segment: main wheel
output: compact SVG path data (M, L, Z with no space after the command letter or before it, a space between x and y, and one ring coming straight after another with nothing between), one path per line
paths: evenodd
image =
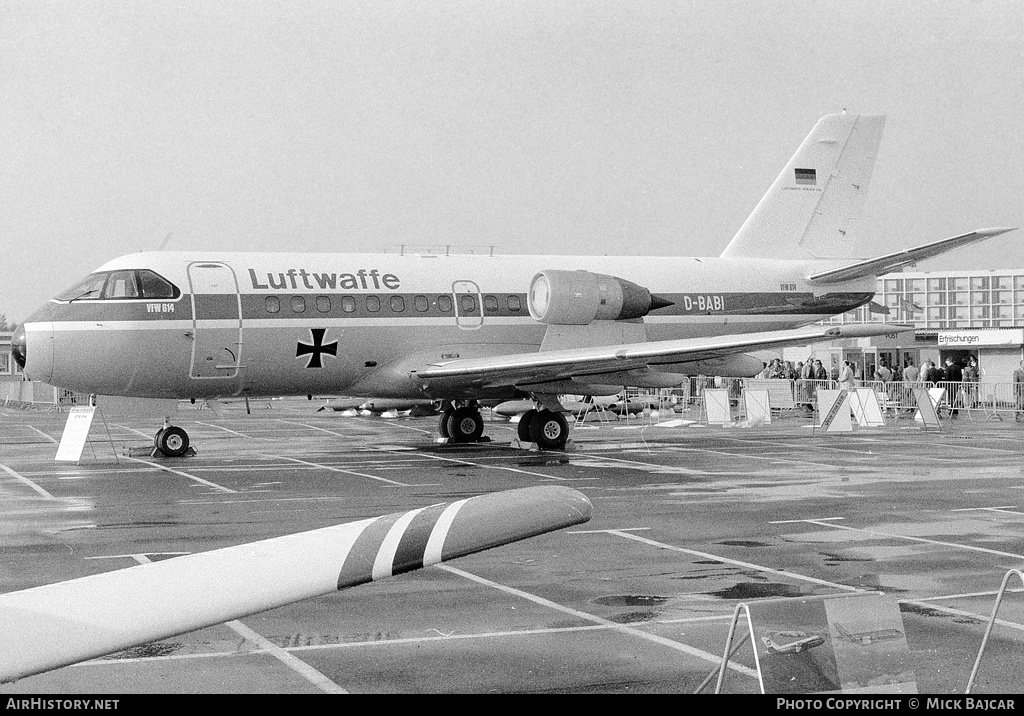
M451 439L455 442L476 442L483 433L483 422L482 417L476 408L464 407L455 410L447 421L447 430Z
M530 425L534 417L539 412L535 409L531 409L522 414L517 426L517 437L522 442L528 442L532 441L530 434Z
M442 438L451 438L452 436L449 430L448 423L455 411L455 408L448 407L442 411L439 420L438 428Z
M178 457L184 455L187 451L189 447L189 439L187 433L181 427L171 426L161 430L157 435L156 440L156 446L165 456L172 457Z
M160 448L160 441L161 437L166 429L166 427L162 427L162 428L158 430L154 437L154 443L153 441L154 447Z
M561 413L545 409L540 411L530 420L529 429L531 441L537 443L539 447L546 449L560 449L566 444L568 437L568 425L566 419Z

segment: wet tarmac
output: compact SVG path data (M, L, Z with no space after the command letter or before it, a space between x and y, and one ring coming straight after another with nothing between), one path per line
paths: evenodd
M914 677L920 693L964 693L1005 571L1024 567L1024 424L962 415L933 433L908 417L845 434L821 434L805 415L784 413L769 425L724 428L685 423L664 427L638 420L578 425L566 453L511 449L515 426L501 419L486 422L490 443L447 445L434 443L436 418L345 417L304 399L228 406L219 418L209 410L182 410L176 423L187 429L198 454L177 460L147 455L158 422L98 414L80 464L53 462L67 413L0 407L0 593L504 489L543 484L566 484L587 494L595 508L589 523L329 596L317 598L1 686L0 693L269 693L692 693L719 664L736 606L772 599L882 591L898 604ZM1024 677L1024 596L1012 581L972 692L1014 694ZM724 691L756 693L760 688L749 642L732 660Z

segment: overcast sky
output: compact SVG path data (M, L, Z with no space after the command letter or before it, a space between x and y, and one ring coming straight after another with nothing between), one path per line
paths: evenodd
M312 0L308 2L0 0L0 244L3 250L0 312L20 321L45 300L115 255L158 248L169 234L168 250L377 251L404 244L494 245L499 253L718 255L820 116L837 110L889 116L860 232L865 258L987 226L1024 226L1024 6L1020 0L936 1L703 0L465 2ZM918 266L920 270L960 267L1024 269L1024 232L1018 231Z

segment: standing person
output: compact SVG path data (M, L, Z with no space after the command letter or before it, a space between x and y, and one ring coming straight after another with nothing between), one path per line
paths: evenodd
M840 387L851 391L855 389L856 385L856 382L853 368L848 360L843 362L839 372L838 380Z
M961 385L963 378L962 367L951 357L946 357L946 366L942 378L944 382L948 383L947 388L947 398L952 408L951 413L951 417L956 417L958 414L958 407L962 402Z
M928 369L923 375L923 380L927 383L935 384L941 381L943 376L942 372L933 362L929 361L927 363Z
M798 384L799 397L806 410L813 413L813 405L812 401L813 389L813 365L812 358L809 356L805 362L801 364L800 377Z
M884 359L880 359L876 368L874 378L876 381L887 382L892 379L892 371L887 366Z
M917 383L920 374L918 369L914 364L912 360L907 360L903 373L903 381L910 383Z
M968 361L968 365L963 368L963 390L966 401L966 407L971 408L975 408L978 404L978 392L979 370L976 358L971 356Z
M1016 407L1016 420L1019 422L1024 421L1024 360L1021 360L1018 368L1013 373L1012 378Z

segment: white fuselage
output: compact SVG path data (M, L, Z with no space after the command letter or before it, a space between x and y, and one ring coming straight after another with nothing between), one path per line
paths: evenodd
M443 360L540 351L549 327L530 316L527 293L533 277L542 270L582 270L626 279L673 303L632 321L597 321L581 331L607 337L609 323L629 323L622 340L663 340L788 329L846 311L871 299L875 285L873 277L815 288L804 277L836 262L727 258L532 256L418 256L376 254L201 253L163 252L126 255L97 268L113 282L121 271L149 269L178 288L175 297L115 296L99 292L69 300L52 300L25 322L28 376L80 392L148 397L202 398L235 395L347 394L380 397L471 397L427 395L407 374L411 368Z

